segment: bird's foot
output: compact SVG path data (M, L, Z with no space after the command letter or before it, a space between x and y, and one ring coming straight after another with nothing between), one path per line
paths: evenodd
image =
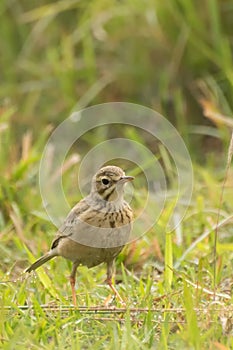
M112 290L115 296L123 307L126 307L126 303L125 302L115 287L112 283L112 280L111 279L107 279L106 282ZM107 306L108 306L112 298L112 297L111 293L105 300L104 305Z

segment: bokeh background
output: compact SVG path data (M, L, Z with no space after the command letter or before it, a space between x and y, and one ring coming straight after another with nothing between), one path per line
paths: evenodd
M98 103L114 101L124 101L136 103L151 107L167 117L178 129L187 142L191 142L196 152L200 151L193 133L198 133L197 125L213 126L203 116L203 106L199 100L203 99L222 114L231 115L232 101L232 58L231 54L232 36L232 1L225 1L162 1L90 1L68 1L51 2L45 1L1 1L1 10L1 105L3 109L10 105L16 108L13 119L19 136L30 127L37 136L49 122L56 126L66 117L75 106L82 108ZM202 129L205 131L211 133L211 129Z
M233 77L232 47L233 43L233 2L229 0L124 0L120 1L102 0L68 0L52 1L2 0L0 4L0 182L0 246L1 258L0 277L2 281L17 281L1 284L1 306L17 306L30 303L37 307L37 315L34 319L24 318L24 324L5 317L1 322L1 342L6 348L9 341L19 347L49 345L64 348L65 338L69 348L121 348L146 349L157 345L166 350L171 343L181 349L188 345L198 349L217 343L230 348L229 332L232 332L232 318L224 313L231 303L233 246L231 216L233 211L232 194L232 168L226 169L226 160L231 154L228 149L233 125L232 113ZM105 329L102 324L89 321L81 325L82 335L68 322L76 320L70 317L65 326L63 316L54 320L53 316L44 313L39 306L57 300L67 304L66 296L70 294L67 278L70 268L69 262L55 260L38 274L38 279L18 280L27 264L48 249L54 234L54 227L48 220L41 201L38 183L39 162L46 142L54 129L75 110L101 103L118 101L131 102L149 107L159 112L175 126L185 142L192 159L195 178L193 196L186 218L173 234L165 239L165 229L172 210L172 191L175 180L174 165L165 148L151 140L149 136L131 128L100 128L87 133L72 147L62 170L64 188L71 205L82 197L77 191L77 177L80 161L90 149L103 140L114 137L126 137L142 143L151 148L165 170L171 193L167 204L160 219L148 235L126 248L117 261L117 282L122 282L122 266L129 272L123 274L123 283L119 286L135 306L147 307L155 304L159 308L185 307L186 313L178 323L174 315L155 319L146 315L139 320L145 325L139 329L136 323L129 319L126 327L118 327L111 319ZM89 272L82 266L78 278L80 304L96 305L106 298L107 290L95 284L104 280L105 270L101 268ZM203 292L203 288L211 291L214 285L219 292L230 297L219 297L218 301L223 309L222 314L227 320L225 328L219 321L219 315L213 312L208 320L200 313L198 322L187 312L194 307L208 306L212 293ZM132 164L119 160L118 164L130 169L142 181L135 193L134 210L140 210L141 200L146 194L142 173ZM216 219L227 223L219 229L217 255L214 257ZM187 280L198 284L202 289L187 291ZM214 258L217 263L217 274L213 269ZM90 337L90 329L94 330L96 339ZM106 329L115 343L106 338ZM225 178L225 186L221 202L222 184ZM217 328L211 324L210 319L219 323ZM28 341L22 344L22 333ZM169 299L161 297L171 292ZM195 296L191 305L191 294Z

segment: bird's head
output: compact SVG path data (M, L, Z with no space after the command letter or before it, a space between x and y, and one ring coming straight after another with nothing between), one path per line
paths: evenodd
M97 192L102 199L106 201L115 201L123 199L123 190L124 186L127 182L131 181L135 178L131 176L126 176L124 172L121 168L114 166L105 166L98 171L94 176L92 182L92 192Z

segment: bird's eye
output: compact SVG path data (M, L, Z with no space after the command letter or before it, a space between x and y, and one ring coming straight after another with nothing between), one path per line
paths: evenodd
M104 185L108 185L109 184L109 180L105 178L104 179L103 177L102 182Z

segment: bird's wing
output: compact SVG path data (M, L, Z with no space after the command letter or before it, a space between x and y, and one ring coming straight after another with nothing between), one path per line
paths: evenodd
M51 249L54 249L58 244L60 240L60 239L71 236L72 234L74 223L80 215L82 213L89 209L89 205L86 203L85 199L83 199L71 210L61 226L57 232L51 245Z
M124 226L118 227L111 227L111 223L106 221L104 226L103 216L103 212L97 210L95 211L83 200L76 205L71 211L57 233L51 247L52 249L58 246L60 240L64 238L68 238L80 244L97 248L107 248L120 247L126 244L129 238L131 227L130 222Z

